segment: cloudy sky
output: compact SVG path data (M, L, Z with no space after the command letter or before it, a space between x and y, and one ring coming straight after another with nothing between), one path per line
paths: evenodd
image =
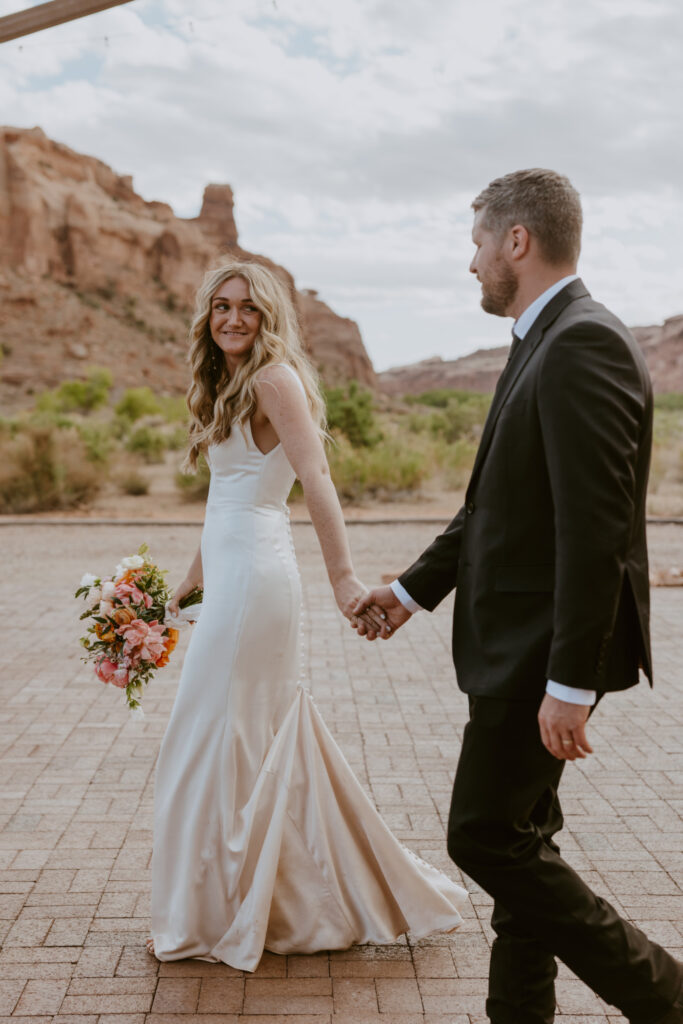
M436 355L449 359L484 346L508 343L510 322L489 317L480 310L478 284L468 273L472 198L493 176L525 166L550 166L567 173L583 195L586 226L581 271L592 292L631 324L654 323L683 311L683 61L683 6L676 0L321 0L134 0L130 4L0 46L0 120L7 125L40 126L52 137L133 175L135 188L147 199L167 200L179 216L196 217L206 182L230 182L235 192L237 222L242 246L285 264L301 287L313 287L337 312L357 320L377 369ZM22 0L0 0L0 16L31 5Z

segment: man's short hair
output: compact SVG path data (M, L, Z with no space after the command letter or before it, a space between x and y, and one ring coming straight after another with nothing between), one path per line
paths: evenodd
M510 173L494 180L471 203L475 213L483 209L482 228L500 235L516 224L522 224L537 240L543 257L551 264L574 263L578 260L581 244L582 214L580 196L567 177L549 169L533 168Z

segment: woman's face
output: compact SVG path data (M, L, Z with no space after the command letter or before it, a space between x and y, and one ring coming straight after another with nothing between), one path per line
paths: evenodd
M251 299L248 282L243 277L234 277L225 281L216 291L212 297L209 325L211 335L214 341L223 352L230 372L246 359L260 330L262 315Z

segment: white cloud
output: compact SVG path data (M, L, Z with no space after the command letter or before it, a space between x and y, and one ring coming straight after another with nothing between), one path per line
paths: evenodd
M683 17L676 0L577 0L568 8L565 0L432 0L399 4L389 0L195 0L139 0L2 47L0 99L8 123L43 127L47 133L132 175L144 196L169 201L180 215L194 216L207 181L228 181L235 190L237 219L243 246L269 254L292 270L301 286L314 287L343 314L359 319L370 352L379 367L437 353L453 356L477 345L507 341L509 324L483 316L476 284L468 274L471 197L495 175L520 166L554 166L568 173L584 196L586 219L583 272L594 293L632 322L654 321L682 310L679 238L683 152L680 106L683 70L678 51ZM0 0L0 15L16 5Z

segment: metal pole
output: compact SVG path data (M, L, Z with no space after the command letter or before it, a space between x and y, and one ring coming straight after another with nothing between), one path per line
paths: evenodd
M129 2L131 0L93 0L49 0L51 1L0 18L0 43L14 39Z

